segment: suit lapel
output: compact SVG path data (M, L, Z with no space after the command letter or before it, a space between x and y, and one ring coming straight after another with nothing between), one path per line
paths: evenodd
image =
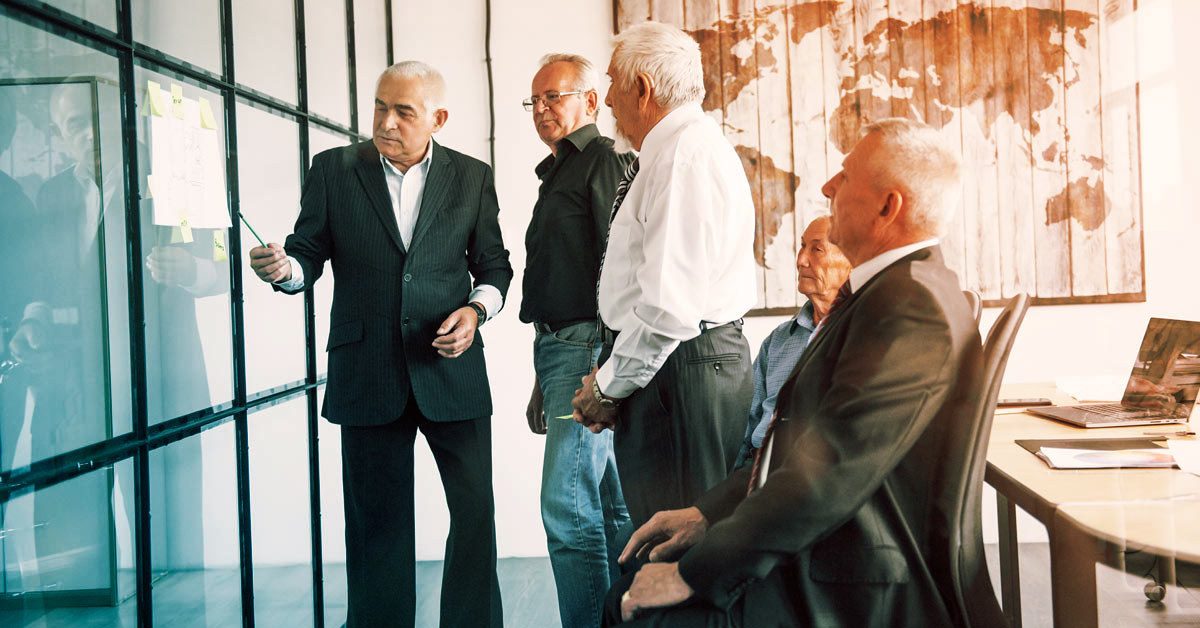
M360 148L355 171L368 196L370 203L396 247L404 254L405 250L399 233L394 210L387 190L387 186L383 171L383 166L378 152L371 141L366 141Z
M444 206L444 199L456 172L445 149L431 140L433 153L430 162L420 206L409 249L413 249L428 229Z

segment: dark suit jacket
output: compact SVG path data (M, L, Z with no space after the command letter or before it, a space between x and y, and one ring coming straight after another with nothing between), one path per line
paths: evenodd
M402 244L378 152L371 141L318 153L305 183L294 233L285 240L285 249L302 267L307 288L321 276L325 260L330 260L335 279L329 339L328 383L322 414L333 423L359 426L384 424L400 417L412 392L424 416L436 422L481 418L491 415L491 399L484 359L482 338L477 331L472 347L455 359L441 358L432 346L438 327L451 312L465 305L473 285L489 284L505 295L513 274L501 236L492 171L485 163L435 144L419 212L408 251Z
M949 582L931 567L930 552L936 552L940 506L934 499L941 481L935 472L944 456L942 426L968 417L969 399L978 391L982 358L979 335L954 273L945 267L937 247L918 250L883 270L842 304L807 349L781 391L775 443L767 483L750 497L744 496L751 472L748 464L701 498L697 505L712 524L704 538L681 558L680 573L701 598L727 608L745 594L746 625L879 626L938 626L958 623L939 592Z

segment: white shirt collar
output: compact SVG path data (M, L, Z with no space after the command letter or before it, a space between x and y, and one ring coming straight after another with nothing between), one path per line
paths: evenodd
M697 118L706 116L698 103L686 103L671 111L653 126L643 140L640 155L653 155L655 150L667 142L674 134L678 130Z
M926 240L886 251L854 267L851 271L848 279L851 292L856 292L871 279L890 265L911 253L923 248L933 246L939 243L938 237Z
M423 159L409 168L410 172L415 167L423 171L427 169L431 159L435 143L431 137L427 150ZM379 157L385 168L385 173L390 173L402 177L407 173L402 172L384 156L380 153Z

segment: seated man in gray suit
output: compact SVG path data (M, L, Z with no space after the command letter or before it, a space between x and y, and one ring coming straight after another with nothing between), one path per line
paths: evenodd
M605 621L636 626L944 626L962 624L955 603L942 594L953 589L927 549L938 539L939 504L931 500L939 478L930 476L944 450L945 428L964 416L980 386L982 354L978 331L955 274L944 265L938 243L959 203L961 166L956 151L932 128L899 118L874 123L822 190L832 201L831 238L855 267L781 392L777 411L755 464L742 467L687 508L660 512L634 533L621 559L647 554L651 562L610 589Z

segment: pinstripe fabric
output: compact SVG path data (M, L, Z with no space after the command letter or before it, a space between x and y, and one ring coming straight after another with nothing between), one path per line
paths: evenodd
M490 416L492 409L480 333L468 350L456 359L441 358L432 347L437 328L449 313L466 304L472 285L489 284L506 293L513 274L498 223L498 208L491 170L486 164L439 145L434 150L420 212L408 250L402 245L376 148L370 141L318 153L306 180L294 233L285 240L285 250L299 262L309 287L321 277L328 259L335 279L329 343L329 378L322 414L333 423L359 426L384 424L402 415L411 390L423 414L432 421L454 421Z

